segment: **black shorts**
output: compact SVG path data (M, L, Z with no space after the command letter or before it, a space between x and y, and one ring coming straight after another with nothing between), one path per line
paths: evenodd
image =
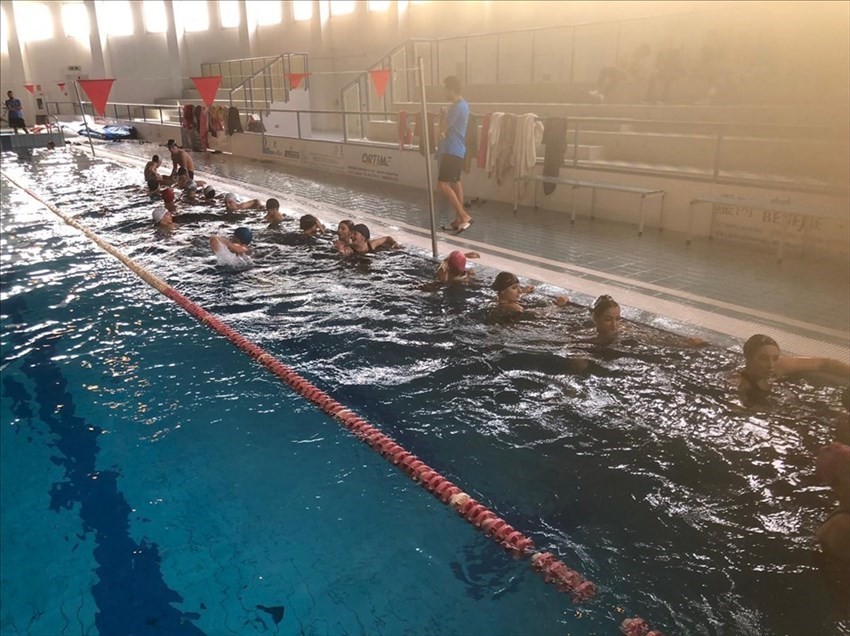
M463 169L464 159L458 156L446 154L441 157L439 165L438 181L443 182L454 183L460 181L462 169Z
M14 129L19 128L27 128L23 118L9 117L9 123L10 127Z

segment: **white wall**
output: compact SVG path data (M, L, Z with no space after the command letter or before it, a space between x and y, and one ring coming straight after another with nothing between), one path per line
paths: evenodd
M283 3L283 22L272 26L243 25L230 29L220 29L217 2L209 1L210 27L209 31L178 33L172 48L164 34L147 34L141 20L141 2L132 2L136 28L132 36L100 38L107 73L117 78L113 99L151 102L158 97L176 97L190 75L199 74L201 62L279 54L286 51L305 51L311 55L313 108L338 109L339 89L354 76L350 71L366 69L392 48L410 37L433 38L537 27L580 24L602 20L618 23L581 28L560 32L541 32L532 43L529 35L503 35L497 51L493 36L469 40L469 78L479 84L494 81L495 68L499 68L500 80L522 84L566 81L568 70L576 81L593 82L600 68L613 62L616 50L626 51L649 39L658 46L688 45L693 56L704 41L719 40L729 43L737 55L747 52L760 55L783 72L776 77L778 87L805 81L801 96L817 88L818 99L847 99L850 2L735 3L731 2L632 2L610 1L582 2L428 2L399 8L395 3L385 12L368 12L365 2L360 2L354 14L321 19L316 1L313 20L294 23L289 3ZM25 80L45 84L63 80L67 64L79 64L87 74L93 59L89 43L66 38L62 32L59 1L50 3L57 35L51 40L21 44L24 66L8 63L9 51L2 52L3 87L21 87ZM467 63L466 42L443 42L440 57L440 75L465 71ZM748 20L731 12L744 4ZM697 12L707 15L697 18L684 18L680 15ZM7 13L19 0L3 3ZM671 17L640 20L636 18L665 15ZM243 7L243 17L253 17Z

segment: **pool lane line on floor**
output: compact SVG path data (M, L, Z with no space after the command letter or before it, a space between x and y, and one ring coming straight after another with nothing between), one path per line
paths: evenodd
M647 323L671 331L670 318L711 341L716 333L741 344L754 333L768 333L782 344L783 350L790 354L834 358L842 360L850 359L850 333L715 299L573 264L526 253L460 236L438 232L438 243L447 248L446 252L457 247L473 248L482 253L481 265L514 272L522 276L586 295L590 298L598 296L602 285L609 284L618 287L618 300L622 306L637 309L644 323L647 316L659 318ZM427 228L361 211L356 211L295 195L287 195L286 199L311 208L312 213L319 207L338 216L337 221L351 217L354 212L359 217L391 229L397 229L407 233L404 241L430 253L430 232ZM249 185L256 191L279 197L267 187L216 175L206 175L229 187L235 182L241 186ZM142 165L146 164L142 158L119 151L106 150L104 154L117 161ZM805 331L815 337L809 337L793 330ZM816 336L834 339L831 343Z
M50 210L68 225L78 230L99 247L117 259L146 283L174 302L202 324L222 335L251 358L262 365L292 389L342 425L417 483L450 507L501 547L519 558L529 557L532 569L560 591L571 594L574 604L593 598L597 592L596 585L568 566L551 553L537 551L532 540L422 461L379 430L254 343L189 299L167 283L133 260L94 232L67 215L36 193L0 171L2 177ZM663 636L661 632L650 629L643 617L625 618L619 628L625 636Z

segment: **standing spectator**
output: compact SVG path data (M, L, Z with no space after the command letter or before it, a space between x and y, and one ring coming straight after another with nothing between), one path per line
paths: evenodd
M439 169L437 181L438 189L456 212L455 220L451 224L451 228L460 233L470 226L472 219L463 206L464 201L461 177L466 151L465 139L469 113L468 103L461 97L461 84L456 76L445 77L444 84L447 100L452 103L441 126L441 141L439 151Z
M26 134L30 134L23 119L22 104L20 100L14 97L13 93L10 89L7 93L8 98L5 102L5 108L8 113L10 126L16 135L17 134L20 127Z

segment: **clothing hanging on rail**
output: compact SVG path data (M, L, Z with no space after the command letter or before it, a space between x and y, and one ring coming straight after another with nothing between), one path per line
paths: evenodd
M534 113L527 113L516 117L516 123L514 149L512 162L515 170L515 177L520 179L532 175L537 161L536 150L537 146L542 141L544 128L543 124ZM520 183L520 196L525 192L528 182L524 181Z
M489 141L489 130L492 113L487 113L483 118L482 126L480 136L477 160L477 166L482 169L486 169L486 165Z
M567 119L560 117L550 117L545 120L544 127L543 142L545 149L543 172L543 176L555 177L559 176L560 167L563 165L566 146ZM556 183L543 183L543 189L544 195L549 195L556 189Z

